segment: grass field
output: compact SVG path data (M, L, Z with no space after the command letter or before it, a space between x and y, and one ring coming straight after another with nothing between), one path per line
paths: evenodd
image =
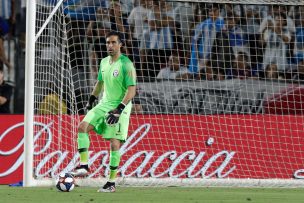
M261 203L304 203L304 189L267 189L245 188L179 188L175 187L159 188L134 188L118 187L116 193L97 193L97 188L83 187L85 188L76 188L72 191L67 193L57 191L56 187L24 188L9 187L1 184L0 189L0 203L64 203L91 203L95 202L102 203L112 202L133 203L191 203Z

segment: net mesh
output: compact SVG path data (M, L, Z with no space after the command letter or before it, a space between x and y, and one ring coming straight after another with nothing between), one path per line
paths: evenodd
M77 127L86 112L85 107L97 78L100 60L107 56L105 34L112 29L123 33L124 48L123 52L134 62L138 78L137 94L134 99L128 139L121 149L122 158L119 170L120 184L125 185L190 185L211 184L224 185L231 180L231 185L241 185L246 180L255 185L260 185L252 179L264 179L267 186L289 185L280 181L302 178L304 160L301 155L303 151L303 108L302 104L304 56L304 3L300 1L283 0L279 1L211 1L147 1L143 0L131 1L104 1L77 0L53 1L37 1L36 24L35 75L35 116L34 173L37 180L56 177L61 171L71 171L79 162L79 156L77 152ZM90 184L94 182L101 184L99 179L108 178L109 144L93 132L90 135L90 159L91 175L82 181Z
M232 4L246 4L253 5L257 4L264 5L284 5L282 6L294 5L298 6L299 5L303 5L304 3L300 1L296 0L256 0L252 1L246 0L220 0L216 1L208 0L192 0L187 2L200 3L220 3L225 4L223 3ZM182 0L170 0L167 2L186 2L188 1Z

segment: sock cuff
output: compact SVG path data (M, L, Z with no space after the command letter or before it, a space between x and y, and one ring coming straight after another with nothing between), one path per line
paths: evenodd
M110 170L112 170L113 171L118 169L118 166L110 166L110 168L109 166Z
M88 151L88 148L82 148L78 149L78 152L80 153Z

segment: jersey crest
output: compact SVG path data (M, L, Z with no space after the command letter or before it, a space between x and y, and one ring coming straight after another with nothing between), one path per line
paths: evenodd
M115 77L117 77L119 75L119 71L118 70L114 70L113 75Z

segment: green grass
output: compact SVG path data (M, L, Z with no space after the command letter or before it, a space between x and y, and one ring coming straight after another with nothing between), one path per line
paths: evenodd
M245 188L180 188L176 187L158 188L135 188L118 187L116 193L97 193L97 188L84 187L84 188L79 187L68 193L60 192L54 187L24 188L9 187L2 185L0 188L0 202L3 203L82 203L105 203L109 202L136 203L196 203L204 202L205 203L304 203L304 189L267 189Z

